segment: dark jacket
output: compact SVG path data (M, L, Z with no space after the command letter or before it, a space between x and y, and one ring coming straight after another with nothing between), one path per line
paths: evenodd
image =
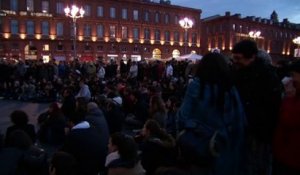
M162 140L158 138L152 137L147 139L145 142L141 144L141 152L142 150L141 157L141 163L145 170L147 175L153 175L157 168L158 168L162 166L171 166L175 164L176 157L175 144L174 140L170 137L169 139Z
M250 65L237 71L235 75L236 80L236 84L241 97L242 102L244 106L247 119L248 125L247 129L248 133L261 142L270 143L273 136L274 129L278 118L279 111L281 100L282 92L283 88L280 80L276 73L275 69L272 66L265 63L261 59L257 59Z
M106 145L108 144L109 136L109 130L108 125L103 113L99 108L97 108L89 110L88 115L87 113L86 119L91 125L97 129L99 134L101 135L101 140L105 143L102 143Z
M79 170L78 175L97 175L98 172L104 169L105 160L107 152L107 145L103 142L103 138L101 138L101 136L98 132L96 128L90 127L91 128L79 129L72 129L67 137L64 145L62 149L62 151L68 152L69 153L75 157L78 162L79 168L78 166Z
M6 138L5 142L7 143L9 136L13 131L20 130L24 131L24 132L29 135L32 141L32 143L35 143L36 139L36 136L35 129L34 125L30 124L26 124L24 125L14 125L7 128L6 133L5 140Z

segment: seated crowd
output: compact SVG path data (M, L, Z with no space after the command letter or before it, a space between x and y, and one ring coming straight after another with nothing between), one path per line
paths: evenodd
M118 77L116 63L112 62L106 65L100 62L96 64L74 62L70 65L65 64L19 63L15 66L8 63L0 63L5 70L10 71L12 76L1 76L0 92L3 97L29 101L51 102L47 111L39 115L36 126L29 123L29 116L23 110L13 110L10 116L12 125L7 128L5 135L0 135L0 175L172 175L217 175L272 174L269 169L273 170L273 175L297 175L300 171L300 153L296 148L300 143L294 138L300 134L299 127L300 61L295 62L285 68L278 69L257 55L257 49L254 42L245 40L235 46L233 50L235 55L232 62L220 53L207 53L198 64L183 63L172 61L167 63L167 70L161 62L148 63L121 62ZM271 69L274 77L259 73L262 67ZM285 77L289 79L292 89L288 89L288 83L283 87L280 80ZM266 115L266 120L254 117L262 114ZM275 162L273 168L269 158ZM272 159L271 145L274 149ZM268 88L275 90L267 93ZM275 108L278 104L278 116ZM285 139L289 145L282 143ZM250 77L241 75L254 75ZM257 85L256 80L262 84ZM275 83L267 86L269 82ZM252 165L254 157L256 162ZM256 64L256 68L250 67ZM264 97L259 99L257 95ZM244 85L248 83L252 86Z

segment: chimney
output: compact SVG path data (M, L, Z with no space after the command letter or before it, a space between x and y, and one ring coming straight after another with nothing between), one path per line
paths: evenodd
M230 16L231 15L230 11L226 11L225 14L225 16Z

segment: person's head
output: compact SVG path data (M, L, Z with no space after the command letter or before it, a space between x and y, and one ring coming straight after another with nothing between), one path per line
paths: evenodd
M77 163L75 158L71 155L65 152L56 152L52 157L49 168L49 175L76 175L77 169Z
M298 60L294 62L290 65L291 78L292 77L294 88L296 89L296 93L299 94L300 94L300 60Z
M26 125L28 122L28 116L24 111L20 110L16 110L12 112L10 116L10 118L13 124L14 123L16 125Z
M77 98L76 99L76 110L82 110L86 111L87 107L87 102L85 98L83 97L79 97Z
M20 149L25 150L29 149L32 145L32 142L30 137L25 131L21 130L15 130L10 134L8 135L7 144L8 147L12 147Z
M161 112L166 113L166 107L164 102L162 98L158 95L153 95L150 99L150 111L153 112Z
M48 108L49 112L56 112L60 111L60 107L59 107L58 103L54 102L55 103L50 104L49 109Z
M74 114L69 117L69 123L70 127L72 127L85 120L86 112L86 110L78 109Z
M243 40L235 44L235 45L232 51L233 55L233 63L239 68L247 66L252 63L255 59L257 55L258 51L258 48L256 42L252 40Z
M132 137L128 135L121 133L118 132L113 134L110 137L108 146L109 152L113 152L118 151L119 155L120 155L121 159L129 161L136 161L138 155L137 152L138 150L137 145Z
M159 124L156 120L151 119L146 121L143 128L142 133L146 138L152 136L156 137L160 137L162 134L162 130Z
M225 57L222 55L218 53L209 53L205 55L204 55L202 59L198 64L197 66L196 77L199 77L202 82L210 84L216 84L224 86L230 86L231 76L231 70L229 65Z

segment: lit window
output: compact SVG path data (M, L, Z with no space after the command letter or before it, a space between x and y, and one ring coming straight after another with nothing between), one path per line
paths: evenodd
M122 9L122 19L128 20L126 19L128 19L127 10L128 9Z
M110 17L112 18L116 18L116 9L113 7L111 7L110 10Z
M42 12L44 13L48 13L49 11L49 1L42 1Z
M27 35L34 35L34 22L32 21L27 21L26 26Z
M146 40L150 40L150 30L146 28L145 30L144 28L144 39Z
M59 14L63 14L64 12L64 7L62 2L58 2L57 4L56 2L56 13Z
M98 6L97 9L97 16L99 17L103 17L104 15L103 7L102 6Z
M63 36L63 24L64 23L61 22L57 23L56 30L57 37L58 36Z
M27 3L26 2L27 8L26 7L27 11L34 11L34 4L33 0L28 0L26 1Z
M139 17L139 15L138 10L133 10L133 20L137 21Z
M42 24L42 35L47 36L49 35L49 22L47 21L43 21Z
M128 28L124 26L122 26L122 39L127 39L128 37Z
M11 23L11 34L15 35L19 33L18 31L19 29L18 21L16 20L12 20Z
M10 10L14 11L18 11L18 0L10 0Z
M139 38L139 29L137 28L133 28L133 36L134 40L138 40Z
M86 16L90 16L91 14L91 6L89 5L85 5L84 8L85 13L83 14Z
M84 26L84 36L86 37L90 37L91 35L91 26L87 24Z
M97 37L99 38L103 38L104 36L104 29L103 25L97 25Z
M116 36L116 27L112 25L110 27L110 38L115 38Z

